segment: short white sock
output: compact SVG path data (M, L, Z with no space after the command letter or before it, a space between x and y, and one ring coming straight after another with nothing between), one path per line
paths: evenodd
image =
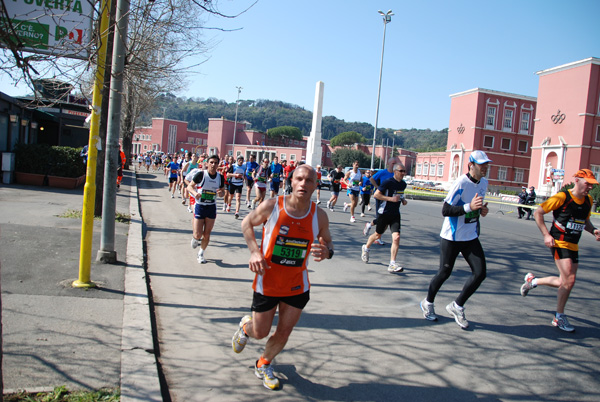
M534 278L531 282L531 284L533 288L537 287L537 283L538 279L536 278Z
M391 265L395 264L395 260L390 260L390 265Z

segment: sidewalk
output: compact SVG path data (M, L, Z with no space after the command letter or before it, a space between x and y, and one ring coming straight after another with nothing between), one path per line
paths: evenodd
M116 222L115 241L118 262L114 264L95 263L100 241L101 220L95 220L92 253L91 280L97 284L97 288L83 289L72 288L71 283L78 278L81 228L81 218L60 217L72 210L82 211L83 188L72 190L16 185L0 185L0 249L3 339L3 377L5 394L21 390L32 392L50 390L63 384L69 389L96 389L104 387L121 387L121 401L162 401L153 351L147 293L143 266L142 223L140 217L135 173L126 171L118 196L116 212L131 215L131 224Z

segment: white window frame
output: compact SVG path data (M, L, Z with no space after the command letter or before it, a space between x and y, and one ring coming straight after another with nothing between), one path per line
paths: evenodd
M510 151L512 147L512 139L504 137L502 139L501 137L501 141L500 148L503 150ZM503 143L506 141L508 141L508 146L509 147L505 148Z
M486 148L488 148L492 149L494 146L495 141L495 137L493 136L484 135L483 140L482 146ZM492 139L492 143L491 146L489 146L485 145L486 140L487 138L491 138Z
M514 182L519 183L523 183L524 181L524 169L522 168L514 168Z
M330 153L328 150L327 155L328 158L331 157L331 151Z
M523 111L522 110L521 115L520 133L527 134L529 133L530 125L531 113L528 111Z
M423 176L428 176L429 172L429 165L426 161L424 164L423 162Z
M421 163L417 163L416 170L416 175L421 175L422 169L422 165Z
M528 150L528 141L523 140L519 140L518 145L517 151L520 152L526 153ZM524 151L519 148L521 148L521 144L525 143L525 149Z
M215 155L217 154L216 149L215 147L210 147L208 152L209 156Z
M287 159L287 157L286 153L281 153L280 156L279 161L282 161Z
M507 179L507 167L505 166L499 166L498 169L497 176L497 180L502 181L506 181Z
M502 131L505 131L512 132L514 115L514 110L512 109L506 108L504 112L504 115L502 127Z
M486 119L486 125L485 123L486 128L490 129L494 129L496 120L497 108L496 106L489 106L488 104L487 108ZM491 119L491 124L490 122Z
M290 161L296 161L296 154L290 154Z
M439 162L438 164L437 171L437 176L439 177L443 177L444 169L444 164L443 162Z
M237 161L237 157L241 156L242 155L242 151L238 151L240 150L236 151L236 159Z
M600 165L590 165L590 169L597 179L598 178L600 177Z

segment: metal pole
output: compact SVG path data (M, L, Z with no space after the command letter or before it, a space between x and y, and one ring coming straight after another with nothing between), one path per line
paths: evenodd
M97 68L95 76L92 104L88 150L88 158L86 174L86 183L84 187L84 193L82 217L82 226L80 243L79 278L72 283L73 287L89 288L97 285L90 280L91 262L91 254L93 235L93 224L95 203L96 181L97 146L100 145L99 140L100 106L102 102L102 88L104 77L107 48L106 44L108 34L109 20L110 0L104 0L102 7L102 13L100 25L101 44L98 53Z
M234 125L233 139L232 154L235 158L235 155L233 155L234 151L235 143L237 128L237 118L238 114L239 98L241 91L244 88L240 87L236 87L238 91L238 94L236 104L236 109Z
M391 9L385 15L382 11L378 11L383 17L384 27L381 58L379 78L378 91L376 111L375 123L373 139L373 149L371 161L371 169L373 169L374 163L374 155L376 143L377 130L380 99L381 86L384 55L385 42L386 30L387 23L391 21L391 17L393 14Z
M117 261L117 254L115 250L115 228L116 202L116 185L118 165L121 161L119 149L119 140L124 63L128 24L130 0L118 0L116 15L117 22L114 41L112 64L112 70L113 76L111 80L109 103L105 161L102 214L101 235L100 249L97 254L97 261L108 263L113 263Z

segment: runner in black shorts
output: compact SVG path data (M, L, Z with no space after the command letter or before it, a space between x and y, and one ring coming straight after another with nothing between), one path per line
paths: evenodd
M361 258L365 263L369 261L369 253L371 245L382 236L388 226L390 227L392 234L393 242L392 242L390 263L388 267L388 272L393 273L399 273L403 271L403 267L396 264L396 257L398 252L400 240L401 219L400 214L400 204L406 205L407 201L404 197L404 191L407 185L403 180L406 171L404 167L401 163L396 163L393 168L393 177L386 180L381 184L375 193L374 197L381 202L378 209L378 215L375 233L369 237L367 243L362 246L362 251Z

